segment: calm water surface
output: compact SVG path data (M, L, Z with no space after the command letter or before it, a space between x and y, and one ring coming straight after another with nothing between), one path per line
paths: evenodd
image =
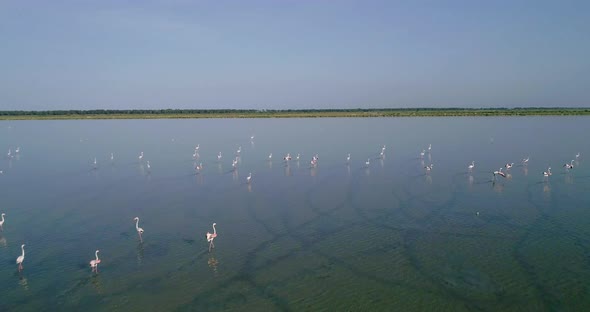
M586 136L590 131L590 120L586 117L512 117L504 118L261 119L64 121L0 121L0 212L7 213L3 231L0 235L0 311L103 311L309 310L358 311L397 310L587 310L590 306L590 186L590 150ZM516 163L507 176L493 183L491 172L510 162ZM217 222L216 248L209 254L205 234ZM23 273L18 273L15 261L24 242L26 253ZM92 274L88 264L100 248L99 274ZM142 244L138 239L133 219L137 215L145 231ZM241 145L238 169L233 172L231 163ZM288 151L294 157L300 152L302 160L281 161ZM550 165L554 174L545 182L542 173ZM574 169L567 173L562 166L574 158ZM419 153L431 143L433 149L420 160ZM318 167L310 168L311 157L319 154ZM475 170L468 174L466 165L475 160ZM192 155L196 144L200 144L198 161ZM202 162L204 169L195 175L194 165ZM435 168L428 174L423 167L432 162ZM521 166L521 159L529 156L529 165ZM387 145L383 159L378 155L383 145ZM245 182L250 171L253 176L251 185ZM351 153L351 163L346 165L346 154Z

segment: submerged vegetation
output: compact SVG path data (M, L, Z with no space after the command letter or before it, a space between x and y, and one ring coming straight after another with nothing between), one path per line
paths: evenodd
M40 111L0 111L0 120L55 119L152 119L175 118L304 118L327 117L428 117L451 116L536 116L545 115L549 116L562 115L590 115L590 108L559 108L532 107L528 108L403 108L381 109L303 109L269 110L219 109L157 109L153 110L139 109L117 110L62 110Z

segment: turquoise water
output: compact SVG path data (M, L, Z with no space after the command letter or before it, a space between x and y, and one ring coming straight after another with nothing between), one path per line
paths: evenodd
M584 161L590 154L586 136L590 129L588 117L493 117L487 118L257 119L53 121L0 121L0 211L7 214L0 242L0 311L198 311L217 310L262 311L491 310L586 310L590 304L590 168ZM507 177L492 181L492 172L508 162L515 162ZM218 235L211 253L204 235L216 221ZM101 261L98 274L93 274L88 264L98 248ZM15 261L25 243L24 271L18 273ZM138 239L133 218L137 215L144 230L143 243ZM239 168L232 171L231 162L241 145ZM551 165L554 174L545 181L541 172ZM575 168L567 173L561 165L574 159ZM319 154L318 167L309 168L312 155ZM432 151L420 159L420 152L432 143ZM200 144L198 161L192 157L196 144ZM467 164L476 161L474 172L467 173ZM287 163L281 160L287 152L295 158ZM193 168L201 162L204 168L198 175ZM433 171L427 173L423 166L434 163ZM521 159L531 156L527 166L521 165ZM383 145L387 145L383 159L379 154ZM252 183L245 181L251 171Z

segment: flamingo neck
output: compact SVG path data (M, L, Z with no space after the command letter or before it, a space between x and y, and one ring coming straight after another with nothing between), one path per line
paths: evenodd
M212 234L216 235L216 230L215 225L213 225L214 233Z
M95 252L96 261L98 261L99 260L98 255L98 251Z
M138 225L139 219L140 218L136 219L136 229L138 230L139 229Z
M4 214L1 215L2 219L3 220L1 220L3 224L4 220Z
M24 247L22 245L21 247L22 253L22 257L26 256L25 255Z

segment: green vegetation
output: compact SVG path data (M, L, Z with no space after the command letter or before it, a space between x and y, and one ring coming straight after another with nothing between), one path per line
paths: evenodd
M176 118L302 118L325 117L414 117L471 116L546 116L569 115L590 115L590 108L538 108L406 108L384 109L312 109L290 110L261 110L217 109L204 110L192 109L131 110L65 110L43 111L0 111L0 120L66 119L153 119Z

